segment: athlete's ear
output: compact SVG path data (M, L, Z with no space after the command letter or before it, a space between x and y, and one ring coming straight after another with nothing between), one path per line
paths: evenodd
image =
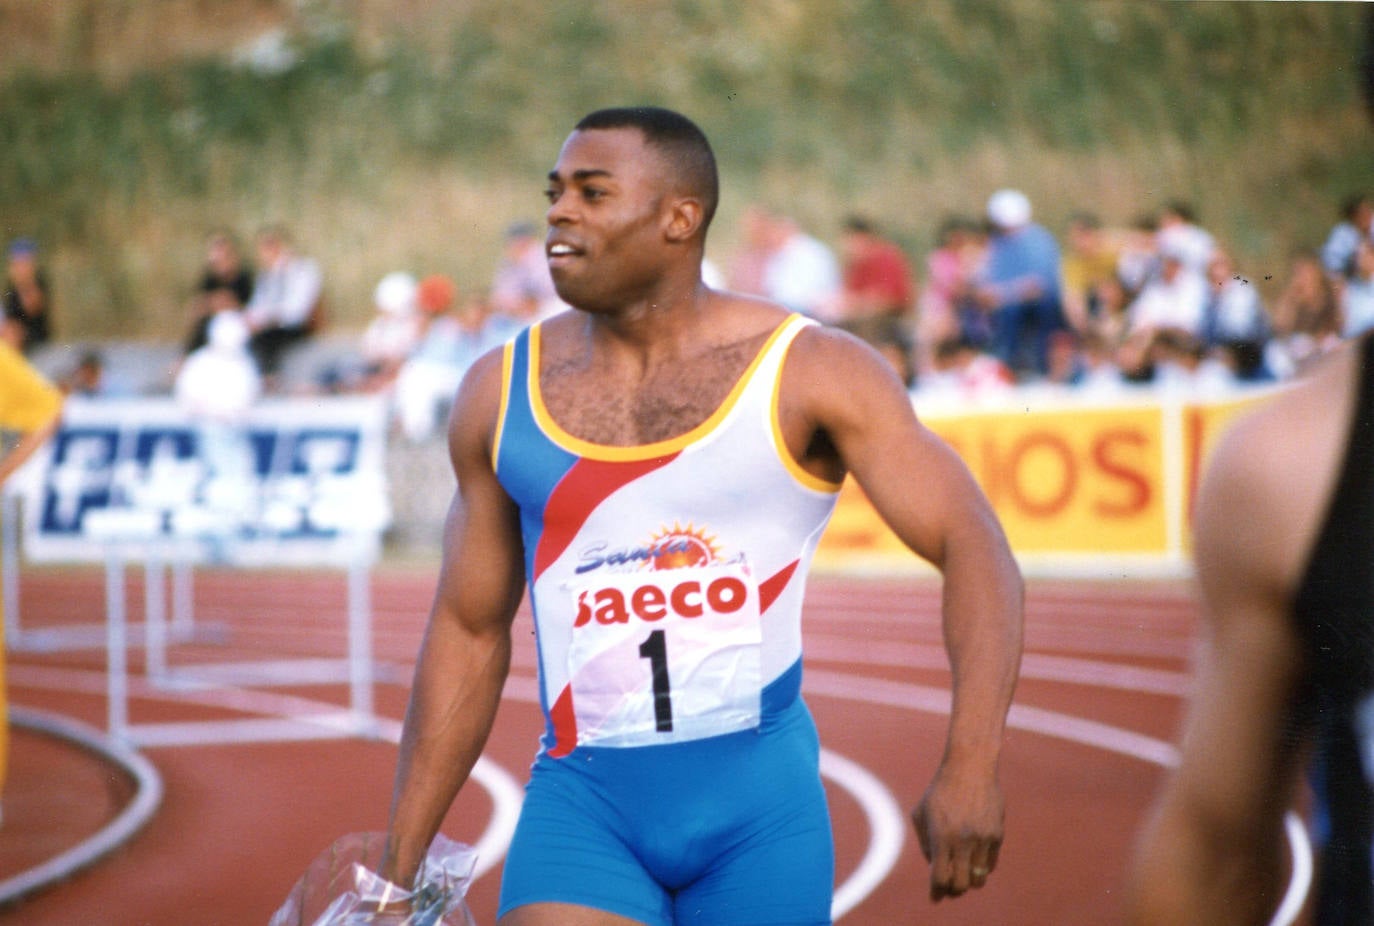
M700 230L704 215L704 211L700 200L694 197L678 197L669 201L664 232L665 238L671 243L680 243L692 240Z

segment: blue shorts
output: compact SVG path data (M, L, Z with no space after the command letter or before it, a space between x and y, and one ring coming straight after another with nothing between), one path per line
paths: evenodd
M652 926L767 926L829 924L834 875L834 856L829 814L819 774L819 744L811 715L800 698L777 714L766 713L760 729L675 744L636 748L579 747L561 760L541 754L535 761L520 818L504 867L499 914L530 903L557 902L581 905L636 919Z

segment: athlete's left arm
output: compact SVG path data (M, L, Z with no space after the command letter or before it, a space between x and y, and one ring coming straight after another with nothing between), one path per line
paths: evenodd
M795 343L784 374L781 409L784 431L793 450L808 448L799 459L810 470L833 479L844 471L851 472L885 522L908 547L943 573L943 630L952 670L953 703L946 747L938 772L913 815L924 853L931 861L931 896L935 900L981 886L995 865L1003 834L1003 802L997 771L1005 724L1019 670L1022 632L1022 583L1020 573L992 507L954 450L918 421L906 390L883 358L865 344L836 331L813 329L804 332Z

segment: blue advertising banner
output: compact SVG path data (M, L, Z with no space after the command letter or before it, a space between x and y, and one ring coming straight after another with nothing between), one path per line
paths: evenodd
M156 545L162 556L253 565L339 565L378 545L390 518L385 471L386 405L375 397L266 401L234 424L191 421L172 401L69 401L61 425L29 484L23 551L31 561L94 561L104 558L111 543Z

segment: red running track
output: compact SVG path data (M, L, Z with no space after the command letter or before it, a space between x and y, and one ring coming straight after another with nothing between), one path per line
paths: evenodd
M1132 840L1159 782L1183 709L1196 614L1184 582L1036 582L1028 588L1026 656L1001 774L1008 797L1008 833L999 868L984 891L933 906L926 897L927 870L908 824L901 819L893 858L872 860L873 884L848 885L863 898L838 922L855 926L898 924L1109 924L1120 920L1121 883ZM165 778L166 800L147 828L113 854L63 883L0 911L0 924L263 925L309 862L339 834L383 828L397 749L387 741L340 741L165 746L144 750ZM813 576L805 617L807 697L827 749L882 784L903 812L914 805L933 771L943 742L948 676L940 646L938 585L931 579L866 580ZM175 646L172 663L342 655L345 649L342 574L198 573L195 588L197 620L227 633L219 643ZM16 734L0 837L0 879L90 834L127 799L127 786L114 775L33 734ZM396 671L375 687L378 714L399 721L433 586L432 570L388 568L373 575L374 657ZM104 649L44 653L13 653L9 659L12 702L104 726ZM32 569L23 575L21 614L25 630L102 620L104 579L99 570ZM541 727L537 706L528 699L535 671L531 624L522 613L510 687L485 756L522 783ZM849 777L829 780L840 881L850 880L879 832L892 832L891 819L866 816ZM194 701L135 684L132 722L244 717L225 692ZM443 830L454 839L475 843L492 815L492 798L470 785L456 801ZM493 925L499 869L479 878L469 897L480 924ZM343 685L276 687L267 693L344 703ZM130 615L141 614L142 576L129 576Z

